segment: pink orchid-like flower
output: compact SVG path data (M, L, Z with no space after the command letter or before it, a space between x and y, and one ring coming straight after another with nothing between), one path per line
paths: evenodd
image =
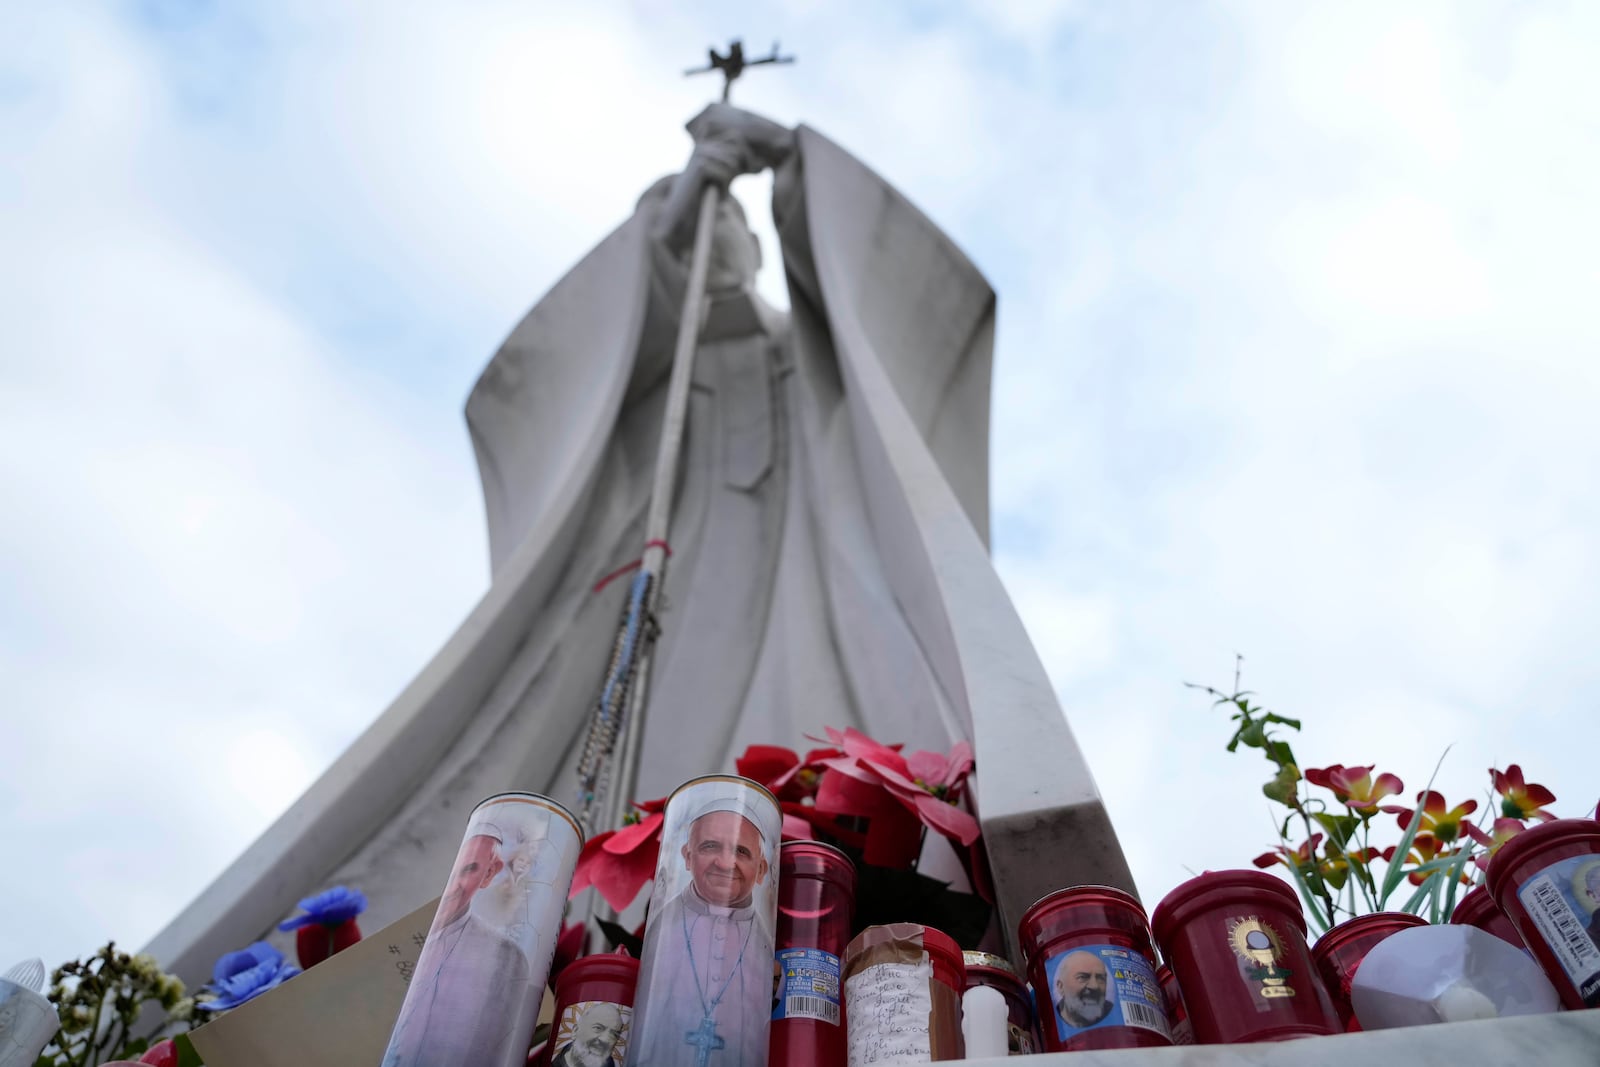
M905 757L895 746L884 745L852 728L842 732L830 727L826 733L841 755L819 761L828 771L822 776L815 799L815 810L821 814L868 819L862 858L868 864L892 867L908 866L920 851L920 827L925 826L970 847L981 834L976 818L956 804L974 764L970 744L958 740L948 755L920 751Z
M1313 855L1325 836L1317 832L1308 841L1302 842L1297 849L1291 850L1282 845L1274 846L1271 851L1262 854L1253 860L1254 866L1264 869L1280 863L1287 867L1303 870L1310 868L1313 862Z
M1469 799L1453 808L1447 810L1444 795L1436 791L1428 790L1418 794L1418 800L1423 802L1418 833L1427 833L1444 843L1454 842L1461 835L1463 819L1477 810L1477 800ZM1398 822L1402 831L1409 829L1414 809L1395 805L1384 805L1381 810L1398 815Z
M1503 772L1490 767L1494 790L1502 796L1501 812L1504 817L1517 820L1537 819L1541 821L1549 821L1555 818L1554 814L1544 810L1545 805L1552 803L1557 799L1550 790L1542 785L1526 783L1520 765L1512 764Z
M618 912L624 911L654 877L659 851L666 800L662 799L635 804L642 818L616 831L607 831L589 838L580 852L569 897L574 897L591 886Z
M1404 787L1401 779L1390 773L1380 774L1374 778L1372 774L1375 765L1347 767L1340 763L1324 768L1307 768L1304 772L1305 779L1315 785L1331 790L1340 801L1355 811L1370 814L1376 811L1379 803L1383 798L1400 793Z
M1495 820L1488 834L1469 824L1465 828L1468 835L1485 850L1473 856L1475 865L1487 873L1491 859L1506 842L1526 828L1524 822L1518 819L1509 817L1502 817Z

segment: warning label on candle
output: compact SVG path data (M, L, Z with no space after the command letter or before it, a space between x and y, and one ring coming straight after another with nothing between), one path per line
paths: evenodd
M1518 898L1545 942L1555 955L1587 1007L1600 1007L1600 857L1590 855L1567 858L1543 869L1519 888Z
M794 948L777 951L778 987L772 1015L774 1021L786 1019L814 1019L837 1025L840 1021L840 961L838 957L818 949Z

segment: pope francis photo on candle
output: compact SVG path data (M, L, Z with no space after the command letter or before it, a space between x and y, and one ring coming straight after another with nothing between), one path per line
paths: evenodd
M760 1067L765 1062L772 1000L773 938L770 916L775 868L776 826L763 827L761 815L739 796L720 796L695 804L687 824L663 843L664 856L674 845L674 892L651 918L641 965L651 975L669 978L651 982L647 997L640 1003L628 1056L629 1067Z

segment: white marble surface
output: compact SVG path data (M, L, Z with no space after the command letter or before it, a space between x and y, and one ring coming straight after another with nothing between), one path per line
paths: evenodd
M1348 1067L1365 1064L1412 1067L1464 1067L1468 1065L1516 1065L1520 1067L1595 1067L1600 1064L1600 1011L1595 1010L1387 1030L1279 1043L1047 1054L1029 1058L1030 1065L1073 1067ZM1007 1059L964 1060L973 1067L1003 1067Z

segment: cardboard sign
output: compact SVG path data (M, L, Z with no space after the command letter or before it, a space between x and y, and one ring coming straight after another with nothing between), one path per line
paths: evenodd
M274 989L231 1010L187 1035L207 1067L345 1067L380 1063L438 904L437 899Z

